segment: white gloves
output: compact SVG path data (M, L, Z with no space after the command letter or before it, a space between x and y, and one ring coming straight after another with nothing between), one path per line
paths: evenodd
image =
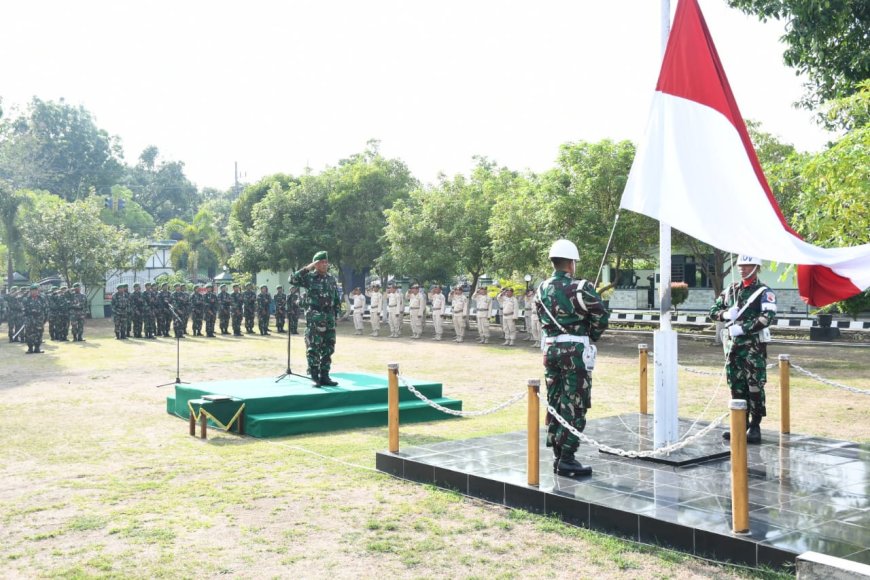
M739 308L736 306L732 306L728 311L724 312L722 316L723 320L729 321L734 320L738 317L739 312Z
M730 327L729 328L729 333L732 338L733 338L744 335L745 333L743 329L738 325L734 325Z

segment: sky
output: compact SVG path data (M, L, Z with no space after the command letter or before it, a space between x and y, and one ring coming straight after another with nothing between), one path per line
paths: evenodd
M309 167L316 172L364 149L370 139L379 140L381 154L402 159L421 182L433 183L439 174L469 173L475 155L482 155L514 170L543 171L554 166L560 145L567 142L629 139L637 142L643 133L661 61L660 0L438 0L182 1L153 0L146 2L41 0L4 5L4 31L0 38L0 92L7 115L11 106L23 107L33 96L85 106L100 127L121 138L127 163L134 165L145 146L156 145L165 161L184 161L187 176L200 187L225 189L233 185L236 161L244 183L278 172L297 174ZM815 126L809 113L791 106L803 94L802 79L782 63L782 22L763 23L726 6L725 0L699 0L743 116L761 122L763 129L804 151L819 151L832 136Z

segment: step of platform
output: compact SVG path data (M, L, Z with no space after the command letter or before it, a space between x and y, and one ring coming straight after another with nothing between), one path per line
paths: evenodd
M387 404L369 404L316 410L246 415L246 433L255 437L278 437L306 433L387 425L388 409ZM419 400L400 402L400 423L410 423L455 418L442 412ZM433 401L453 410L461 410L461 401L443 398L438 398Z

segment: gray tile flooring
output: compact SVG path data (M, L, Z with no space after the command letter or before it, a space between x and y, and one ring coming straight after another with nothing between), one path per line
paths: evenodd
M738 536L731 533L730 460L727 456L685 465L674 465L604 454L585 444L577 452L578 460L593 467L592 476L575 480L554 475L552 468L552 452L543 445L544 434L541 430L540 486L527 486L525 431L467 440L447 441L402 449L397 454L378 452L376 460L378 469L416 482L431 483L493 502L537 512L557 515L572 523L641 541L661 544L711 558L757 566L789 567L797 554L809 550L870 564L870 445L810 436L763 431L762 445L748 445L750 535ZM586 435L620 449L648 449L651 445L653 416L628 414L588 421ZM718 428L697 443L691 454L714 456L729 449ZM692 427L689 421L680 420L681 435ZM701 422L693 427L692 433L706 426Z

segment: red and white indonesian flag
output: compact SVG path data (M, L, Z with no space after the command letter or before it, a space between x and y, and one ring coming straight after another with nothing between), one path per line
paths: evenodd
M639 146L621 202L621 207L649 216L722 250L778 262L798 264L799 293L810 305L821 306L850 297L870 287L870 244L846 248L825 249L804 242L787 224L765 178L700 9L696 0L679 1L657 85L646 133Z

